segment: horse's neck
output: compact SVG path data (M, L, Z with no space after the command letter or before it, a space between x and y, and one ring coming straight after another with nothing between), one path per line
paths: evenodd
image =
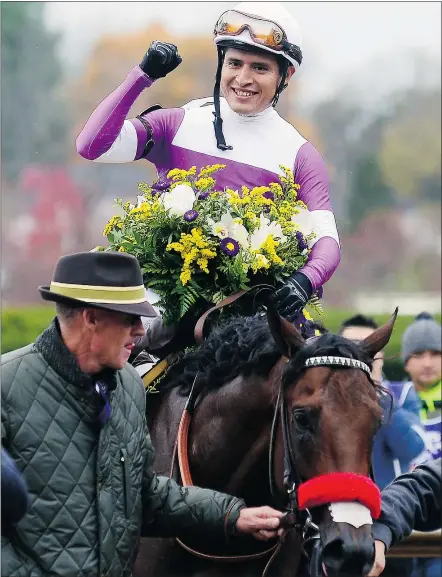
M268 487L268 457L270 432L276 394L274 380L254 376L247 379L238 377L217 391L207 395L193 418L189 451L191 468L195 483L246 497L245 492L249 493L248 500L253 499L254 494L262 496L262 492Z

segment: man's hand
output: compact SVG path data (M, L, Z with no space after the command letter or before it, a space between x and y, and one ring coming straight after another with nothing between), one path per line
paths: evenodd
M375 561L373 566L370 572L367 577L378 577L384 570L386 562L385 555L385 544L381 541L375 540Z
M265 541L282 535L284 531L280 526L280 520L285 514L267 506L263 506L256 508L243 508L241 511L235 527L236 532L240 534L246 534L251 535L257 539Z
M140 68L152 79L156 79L164 77L170 72L177 68L182 61L182 59L178 53L178 48L173 44L157 41L153 41L140 64Z

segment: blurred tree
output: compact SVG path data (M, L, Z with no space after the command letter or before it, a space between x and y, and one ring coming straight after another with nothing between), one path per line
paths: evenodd
M61 100L55 93L61 78L61 67L56 55L57 36L46 29L43 20L44 2L1 2L1 70L2 92L1 123L1 146L3 173L6 178L12 179L16 178L22 167L30 163L56 163L62 160L65 152L66 120Z
M380 164L385 182L395 189L400 197L406 201L419 202L428 200L441 202L441 94L440 90L425 91L414 89L406 92L402 95L385 130L384 136L379 153Z
M382 174L377 159L371 155L369 155L360 159L353 168L350 183L350 195L348 205L349 230L354 231L365 218L370 213L382 208L393 206L395 202L394 193L391 188L384 183Z

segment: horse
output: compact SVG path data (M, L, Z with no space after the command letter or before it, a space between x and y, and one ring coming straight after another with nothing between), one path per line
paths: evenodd
M371 478L371 449L374 436L382 421L380 397L387 392L370 378L372 358L389 342L397 315L397 309L387 323L358 344L330 333L305 340L294 326L269 307L267 316L237 317L214 329L204 343L169 369L157 395L148 395L146 411L150 433L156 453L154 467L158 474L173 475L178 480L242 497L249 506L270 505L287 511L287 532L279 542L263 543L248 537L236 537L227 548L207 535L194 542L184 536L179 539L142 539L134 569L134 577L208 577L277 575L281 577L296 577L299 566L310 575L345 576L366 575L374 562L374 545L371 533L371 522L380 512L380 493ZM176 468L177 437L186 414L188 418L184 434L184 455Z

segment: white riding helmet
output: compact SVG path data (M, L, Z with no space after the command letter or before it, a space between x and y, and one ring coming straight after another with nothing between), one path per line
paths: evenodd
M300 65L302 60L302 39L299 25L293 16L278 2L241 2L233 8L224 12L219 18L214 31L214 42L216 46L232 40L258 48L286 58L296 70Z

